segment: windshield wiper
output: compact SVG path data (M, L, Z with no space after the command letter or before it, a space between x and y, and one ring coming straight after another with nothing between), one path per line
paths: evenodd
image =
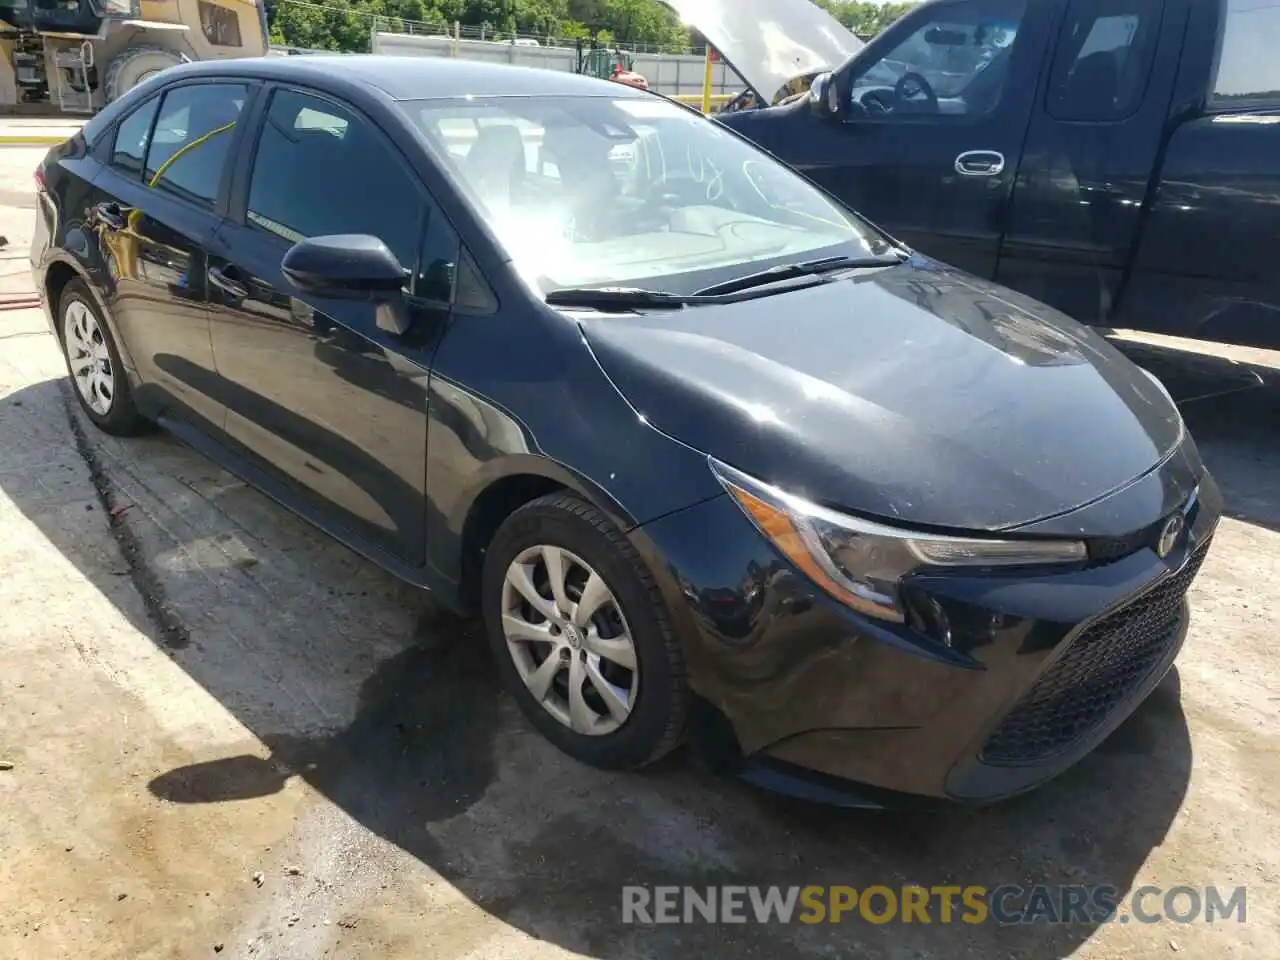
M838 256L780 265L761 271L713 285L697 291L696 296L720 296L739 292L781 281L802 277L816 276L846 269L881 267L897 265L905 261L908 255L905 251L897 250L888 255L875 257L852 257Z
M895 248L889 255L870 257L852 257L838 256L782 265L710 286L688 295L636 287L590 287L557 289L547 294L545 300L548 305L620 311L649 308L676 308L726 302L731 295L778 282L805 277L815 277L840 270L892 266L904 262L909 256L907 251Z
M605 310L627 310L639 308L683 307L697 299L665 291L628 287L601 287L597 288L563 288L548 293L545 298L546 303L553 306L583 307Z

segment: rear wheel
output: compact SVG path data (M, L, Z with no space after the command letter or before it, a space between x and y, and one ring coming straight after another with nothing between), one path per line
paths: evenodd
M81 407L94 424L107 433L124 436L145 432L150 426L134 405L128 381L118 350L87 289L81 281L73 280L66 285L59 300L59 324L65 360Z
M488 637L503 681L532 723L556 746L580 761L605 768L637 768L658 759L678 743L684 726L689 697L681 649L672 632L657 586L631 544L600 511L573 496L549 495L520 508L503 524L487 551L482 599Z

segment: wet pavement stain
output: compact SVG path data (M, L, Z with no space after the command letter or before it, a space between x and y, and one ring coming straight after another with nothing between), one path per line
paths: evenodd
M268 734L261 738L270 751L269 758L242 755L182 767L155 778L148 786L156 796L178 803L209 803L266 795L282 789L288 778L298 776L374 831L412 853L423 856L432 845L428 826L463 813L482 797L495 776L494 740L500 720L501 696L488 655L476 625L461 635L418 643L382 662L361 686L358 709L352 723L330 736L315 738Z
M107 514L110 531L124 558L130 579L142 600L148 617L161 644L169 651L181 650L192 644L187 627L169 606L161 581L145 562L145 553L132 528L123 504L119 503L110 480L89 440L69 381L63 380L58 383L60 398L64 406L76 450L86 465L91 481L103 510Z

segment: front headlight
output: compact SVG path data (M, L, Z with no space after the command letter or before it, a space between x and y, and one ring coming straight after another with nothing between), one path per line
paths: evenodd
M967 538L903 530L834 511L779 490L709 457L712 470L760 531L795 565L838 600L861 612L896 623L906 620L898 586L906 574L923 567L981 567L1079 563L1087 558L1086 546L1078 541Z

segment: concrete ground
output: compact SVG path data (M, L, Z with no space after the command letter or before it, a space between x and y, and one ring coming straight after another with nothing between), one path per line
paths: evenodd
M473 625L438 616L425 599L311 529L165 434L121 442L99 434L77 413L55 342L37 311L0 311L0 956L28 958L310 958L813 957L954 958L1151 957L1277 958L1280 950L1275 890L1280 882L1280 654L1275 641L1280 592L1280 385L1269 355L1245 354L1247 362L1134 345L1181 399L1195 437L1226 491L1229 514L1193 591L1194 623L1177 669L1141 710L1089 759L1036 793L991 809L888 815L833 811L768 796L695 770L682 755L641 774L606 774L579 767L541 741L497 688ZM1249 888L1246 923L979 926L902 924L622 926L620 888L626 884L909 884L1071 883ZM40 150L0 148L0 224L12 243L0 256L0 294L22 289L33 202L28 187Z

